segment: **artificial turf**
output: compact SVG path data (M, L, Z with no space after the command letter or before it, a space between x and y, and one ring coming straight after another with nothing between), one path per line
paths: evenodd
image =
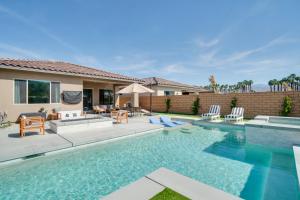
M168 188L165 188L165 189L150 199L151 200L188 200L190 199L186 197Z

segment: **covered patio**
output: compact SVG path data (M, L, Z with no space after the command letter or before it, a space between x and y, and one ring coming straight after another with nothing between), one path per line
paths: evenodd
M93 110L93 106L100 105L107 106L108 108L119 107L119 95L116 93L125 87L131 84L131 82L116 81L85 79L87 80L83 80L83 110L85 111L89 111Z

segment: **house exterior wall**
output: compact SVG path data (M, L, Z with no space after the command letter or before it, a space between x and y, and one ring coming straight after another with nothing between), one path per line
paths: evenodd
M60 92L67 91L83 91L84 88L89 88L93 89L93 104L98 106L99 102L99 89L108 89L113 90L113 83L90 82L86 79L80 78L82 77L53 74L14 70L4 69L0 69L0 112L8 112L8 121L16 121L20 114L20 113L33 112L37 112L42 106L50 113L52 113L52 109L56 108L62 110L83 110L83 101L77 104L65 104L61 99L60 103L42 104L14 104L14 79L35 80L42 80L60 82ZM116 91L118 91L120 87L115 87ZM116 103L118 106L118 98L116 98Z
M163 112L166 110L165 101L166 97L171 99L171 107L170 112L192 114L192 103L198 96L200 100L200 105L199 114L208 112L210 105L217 104L221 106L221 114L224 115L229 114L231 111L230 104L232 99L235 97L237 98L237 106L245 107L245 112L244 114L246 118L251 118L257 115L279 115L282 109L282 105L284 97L287 96L291 97L293 102L293 108L290 116L300 117L300 92L293 91L295 92L268 92L246 93L233 93L225 94L205 93L201 93L198 95L191 95L171 96L167 97L163 96L152 96L152 110L158 112ZM140 106L146 109L150 109L150 100L149 96L140 96ZM122 97L119 104L131 100L125 97Z
M65 90L68 91L82 91L83 88L82 79L75 77L61 75L57 75L42 73L12 70L0 69L0 112L4 111L8 113L8 120L12 121L16 121L20 114L20 113L31 112L37 112L43 106L49 113L53 112L51 110L55 108L59 108L62 110L82 110L82 101L78 104L72 105L68 104L64 104L62 99L60 103L46 104L14 104L14 79L35 80L43 80L60 82L60 88L61 92Z
M153 95L154 96L164 96L164 91L174 91L174 95L182 95L182 89L178 88L167 87L163 86L152 86L151 90L152 88L155 91Z

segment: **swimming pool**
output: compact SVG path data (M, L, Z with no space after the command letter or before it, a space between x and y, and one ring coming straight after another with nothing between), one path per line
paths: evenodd
M165 167L182 174L243 198L248 199L299 199L298 183L292 149L268 149L260 146L250 145L246 143L244 128L228 127L219 128L202 126L192 126L173 130L166 130L104 144L64 153L28 160L15 165L0 168L0 199L98 199L120 188L161 167Z

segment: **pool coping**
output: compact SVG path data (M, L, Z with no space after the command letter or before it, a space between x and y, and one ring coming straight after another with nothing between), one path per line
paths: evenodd
M102 199L107 200L111 200L122 199L126 200L135 199L149 199L157 194L165 188L169 188L178 193L187 197L191 199L202 199L213 200L217 199L230 200L240 200L241 198L228 193L198 181L178 173L162 167L151 173L126 186L121 188L118 190L109 194Z
M161 127L159 128L157 128L140 132L139 132L134 131L133 133L127 135L115 137L111 138L83 144L78 144L80 145L73 146L72 142L69 141L64 138L67 141L71 143L71 146L69 147L61 148L54 150L50 151L46 151L41 153L29 155L0 162L0 167L4 167L8 165L11 165L29 160L38 158L49 155L53 155L62 153L76 150L106 143L108 143L124 139L132 137L140 136L146 134L150 133L164 130L166 128ZM58 134L59 136L63 138L63 137ZM28 158L31 157L32 155L32 158Z
M299 179L300 175L300 146L293 146L293 150L295 161L297 176L299 188L300 188L300 177Z
M249 122L245 123L245 127L252 127L263 128L270 129L283 130L300 131L300 126L294 125L285 124L273 123L269 123L262 120L257 120L253 119L255 120L250 120Z

